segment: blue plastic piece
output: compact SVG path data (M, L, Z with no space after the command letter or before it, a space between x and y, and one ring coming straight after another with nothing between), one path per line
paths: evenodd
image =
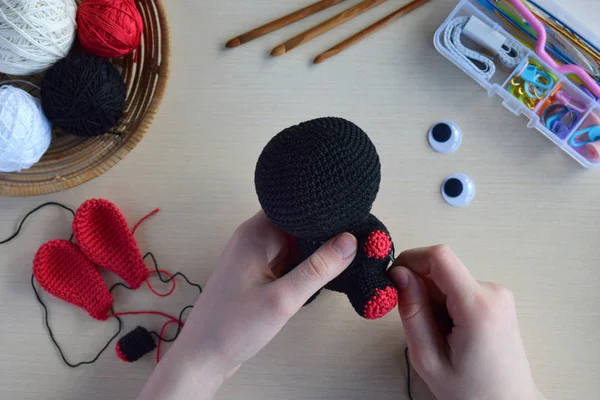
M600 126L594 126L577 132L571 137L570 142L571 147L581 147L586 145L586 144L600 140ZM587 134L589 139L586 141L576 141L577 138Z

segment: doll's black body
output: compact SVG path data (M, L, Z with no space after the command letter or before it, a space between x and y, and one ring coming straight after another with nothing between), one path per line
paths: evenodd
M351 232L358 240L358 251L353 263L339 276L324 288L346 294L357 313L366 318L373 319L381 317L394 308L397 302L397 292L385 273L391 258L393 245L386 228L370 211L378 191L380 182L380 163L375 147L365 133L351 122L338 118L320 118L291 127L281 132L268 143L258 161L255 176L256 189L262 208L273 223L296 239L295 258L290 265L291 269L307 258L326 241L343 232Z
M385 274L392 256L393 246L386 227L370 213L366 220L353 227L349 227L346 231L352 233L358 240L358 250L354 261L341 275L324 287L327 289L346 294L355 310L361 315L369 319L374 319L384 315L396 305L398 295ZM296 266L316 251L325 242L306 240L296 238L296 260L290 266Z

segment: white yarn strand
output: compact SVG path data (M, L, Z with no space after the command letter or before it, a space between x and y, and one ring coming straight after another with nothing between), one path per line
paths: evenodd
M74 41L76 34L76 25L75 18L77 9L74 0L0 0L0 72L13 75L28 75L42 72L67 55Z
M44 115L39 101L24 90L9 85L0 86L0 172L16 172L29 168L39 160L49 147L52 138L51 125Z

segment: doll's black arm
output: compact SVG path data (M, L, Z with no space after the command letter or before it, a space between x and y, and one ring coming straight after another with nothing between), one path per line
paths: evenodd
M381 318L397 305L397 292L393 284L386 275L386 271L392 260L393 250L393 244L386 227L375 217L371 215L360 225L350 231L357 237L358 245L357 254L352 264L337 278L328 284L325 288L346 294L357 313L365 318L372 319Z

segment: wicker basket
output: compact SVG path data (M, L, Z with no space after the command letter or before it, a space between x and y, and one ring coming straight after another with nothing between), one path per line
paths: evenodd
M127 88L126 105L125 112L118 125L108 134L91 138L83 138L67 134L58 129L54 129L51 147L40 161L30 169L15 173L0 173L0 196L29 196L42 195L62 191L79 185L97 177L112 167L134 148L146 133L158 109L164 93L168 76L170 56L169 39L169 30L165 7L162 0L135 0L144 22L144 29L140 49L132 54L111 61L121 72ZM0 82L16 78L40 84L43 75L24 77L11 77L0 74ZM39 92L29 85L14 83L39 98Z

